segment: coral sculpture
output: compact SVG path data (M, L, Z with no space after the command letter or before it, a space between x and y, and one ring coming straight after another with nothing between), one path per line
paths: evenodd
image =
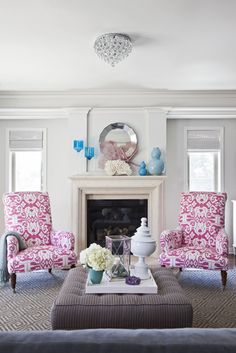
M132 173L132 171L129 165L129 164L122 160L118 159L119 160L108 160L105 164L105 170L107 174L111 176L116 175L131 175Z
M135 144L130 142L127 143L121 146L118 146L117 142L111 141L104 141L100 146L101 154L99 158L99 167L104 169L106 161L115 160L124 160L125 162L129 162L137 152L137 148Z

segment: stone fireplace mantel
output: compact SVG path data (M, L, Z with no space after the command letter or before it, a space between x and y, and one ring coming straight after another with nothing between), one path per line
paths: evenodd
M72 230L76 237L76 250L78 254L83 249L87 247L87 199L147 199L148 205L148 225L151 231L152 236L157 242L157 253L159 253L159 237L161 232L164 228L164 182L167 176L117 176L95 175L85 174L87 175L77 175L71 177L72 183Z

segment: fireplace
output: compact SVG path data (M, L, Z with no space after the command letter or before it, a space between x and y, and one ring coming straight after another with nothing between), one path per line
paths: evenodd
M91 201L99 201L105 206L100 208L114 208L116 206L108 207L113 200L116 204L119 200L121 209L130 208L133 202L138 204L142 203L146 203L146 210L141 208L137 216L136 223L133 223L131 229L140 225L140 217L148 216L148 224L152 237L157 241L157 254L159 251L159 238L161 231L165 228L164 219L164 184L165 176L121 176L91 175L87 174L85 175L78 175L71 177L72 183L72 230L76 237L76 242L75 247L78 254L82 249L86 248L88 244L92 242L98 234L89 239L90 226L88 223L88 214L89 208L95 206L90 206ZM115 221L115 212L109 216ZM115 224L115 222L107 222L111 229L112 223ZM123 220L127 219L125 214L123 209ZM95 228L98 224L100 230L100 224L95 222ZM100 217L100 222L105 219ZM107 212L107 209L102 213Z
M130 237L134 235L136 228L140 226L140 219L143 217L148 217L147 212L147 199L91 199L93 200L87 199L87 246L94 242L102 246L105 246L105 237L111 235L125 235Z

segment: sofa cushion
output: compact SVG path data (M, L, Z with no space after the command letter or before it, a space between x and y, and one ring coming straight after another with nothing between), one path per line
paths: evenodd
M9 353L50 353L54 352L59 353L93 353L97 352L108 353L181 353L220 353L224 352L231 353L236 353L236 329L207 329L185 328L183 329L140 329L136 330L122 329L99 329L66 331L56 331L0 332L0 352Z
M63 248L59 248L51 245L45 245L41 246L28 247L24 250L20 251L15 257L8 260L8 269L9 273L15 273L46 269L51 268L59 268L71 265L76 262L76 256L74 251Z

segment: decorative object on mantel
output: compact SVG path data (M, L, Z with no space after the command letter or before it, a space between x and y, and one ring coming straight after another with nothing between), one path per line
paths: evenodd
M93 284L97 284L101 282L103 275L104 270L108 270L112 268L114 260L114 258L109 249L104 248L99 245L95 243L92 243L88 248L80 252L80 263L85 266L89 269L89 273L88 275L89 281Z
M79 152L84 149L84 154L85 157L89 160L91 160L94 156L94 147L86 146L85 149L84 146L84 141L82 140L75 140L73 141L73 145L74 151L75 149L78 153Z
M101 133L99 139L100 150L101 154L99 160L99 167L104 168L106 161L111 160L123 160L127 163L137 165L131 161L132 159L137 152L137 138L136 134L132 128L126 124L118 122L119 123L113 123L105 127Z
M113 265L111 271L111 277L125 277L129 276L130 270L130 254L131 242L131 238L125 235L109 235L111 236L106 236L106 248L108 248L111 252L114 257L115 257Z
M139 170L138 171L140 176L144 176L147 175L146 163L143 161L142 161L139 167Z
M81 152L79 151L83 150L84 145L84 141L82 140L74 140L73 143L73 147L77 152Z
M141 218L141 225L137 230L133 237L131 237L131 251L134 255L139 257L139 261L135 264L134 269L134 275L140 278L141 279L146 279L150 277L150 272L148 271L148 267L145 263L145 257L150 255L155 251L156 247L156 241L151 238L150 231L148 227L147 226L147 218Z
M97 38L94 44L94 49L97 55L106 62L110 64L113 67L122 60L124 59L131 53L132 49L132 43L130 37L124 34L118 33L107 33L102 35Z
M89 146L85 147L85 157L89 160L91 160L94 156L94 147L90 147Z
M150 162L149 163L148 168L149 174L154 175L160 175L163 173L164 169L164 163L161 157L161 151L159 147L155 147L152 149L151 156L152 158Z
M105 172L108 173L106 174L111 176L118 175L128 175L126 176L132 175L132 171L129 165L129 164L124 161L120 160L108 160L105 164Z

